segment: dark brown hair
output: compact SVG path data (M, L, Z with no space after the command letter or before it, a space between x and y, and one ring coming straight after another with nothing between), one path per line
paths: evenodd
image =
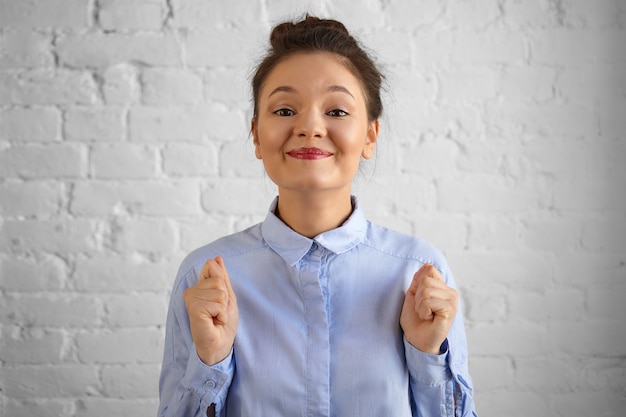
M377 120L382 113L381 88L383 76L373 61L341 22L330 19L321 19L307 14L305 18L298 22L284 22L275 26L270 35L270 47L266 55L257 68L252 81L252 90L254 105L253 118L257 117L258 103L260 91L267 77L277 64L287 57L297 53L321 51L333 53L341 57L348 70L361 82L365 97L369 121Z

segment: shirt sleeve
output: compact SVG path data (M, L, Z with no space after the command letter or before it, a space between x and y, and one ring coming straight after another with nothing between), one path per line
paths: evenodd
M405 353L409 372L412 397L413 415L426 417L437 416L454 417L454 398L452 377L447 362L448 353L446 345L445 352L438 355L424 353L414 347L404 338Z
M188 317L182 297L185 285L177 285L172 294L167 319L164 351L164 355L159 386L160 405L159 406L158 417L183 417L191 416L198 417L207 415L207 409L215 403L215 416L224 416L226 398L235 370L235 360L233 351L222 361L212 366L208 366L202 362L198 356L191 334Z
M410 383L412 399L413 415L423 417L439 416L452 417L477 417L473 397L472 379L469 374L468 361L468 351L462 309L460 305L457 314L452 324L446 340L442 345L440 355L433 355L419 351L404 339L405 354L410 377ZM446 264L442 274L447 284L456 289L456 284Z

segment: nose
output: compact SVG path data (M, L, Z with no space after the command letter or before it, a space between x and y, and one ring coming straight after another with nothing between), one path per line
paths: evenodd
M312 109L301 112L297 117L293 132L299 137L304 138L320 138L326 136L326 129L323 116L321 112Z

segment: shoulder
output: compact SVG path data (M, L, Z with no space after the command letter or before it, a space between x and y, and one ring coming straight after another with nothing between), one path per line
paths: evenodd
M177 276L177 280L193 280L190 285L196 280L199 273L207 260L220 256L226 261L231 258L256 250L265 246L260 230L260 223L244 230L230 235L225 236L194 250L185 256L180 265Z
M375 250L391 257L416 261L423 264L428 263L433 265L442 272L448 272L448 265L444 255L438 248L426 240L419 237L393 230L383 226L368 222L368 228L365 239L362 243Z

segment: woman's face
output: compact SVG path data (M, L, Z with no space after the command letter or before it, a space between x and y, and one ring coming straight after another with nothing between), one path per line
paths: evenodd
M368 121L366 103L359 80L341 63L339 56L326 52L296 53L280 62L269 74L259 94L257 117L252 123L252 132L257 158L262 159L267 174L278 187L280 192L295 191L340 190L349 192L351 183L357 171L361 157L368 159L372 156L378 133L378 121Z

